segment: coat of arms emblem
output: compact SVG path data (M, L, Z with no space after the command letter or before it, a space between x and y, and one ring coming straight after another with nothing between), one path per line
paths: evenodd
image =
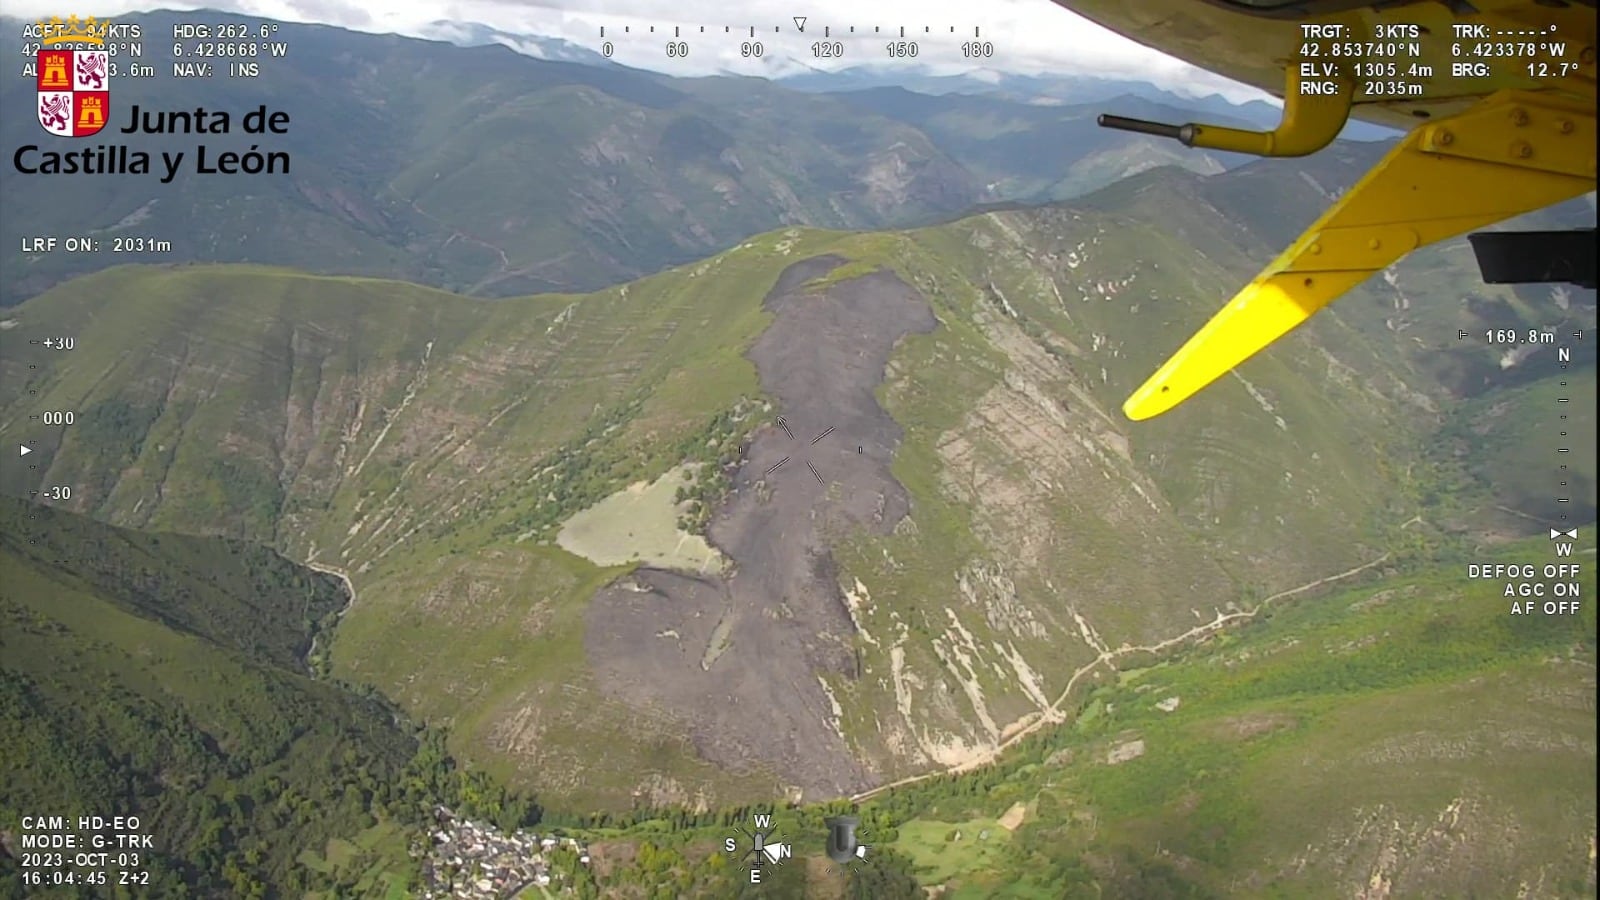
M109 99L110 65L107 50L56 49L44 48L38 51L36 60L37 72L36 98L39 122L46 131L61 137L88 137L100 132L105 126L110 113Z

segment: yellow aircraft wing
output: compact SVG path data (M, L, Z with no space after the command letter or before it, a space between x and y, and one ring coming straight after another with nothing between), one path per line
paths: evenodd
M1273 132L1254 132L1195 124L1177 126L1104 116L1103 125L1176 138L1189 146L1270 156L1307 156L1331 143L1352 115L1408 131L1408 135L1148 379L1123 406L1130 419L1143 420L1170 410L1302 323L1339 296L1416 248L1596 190L1596 12L1593 0L1475 0L1473 4L1432 2L1377 4L1335 0L1054 0L1059 4L1143 44L1284 98L1284 118Z

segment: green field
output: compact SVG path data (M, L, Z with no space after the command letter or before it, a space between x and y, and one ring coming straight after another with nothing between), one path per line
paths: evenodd
M993 771L915 789L881 802L915 810L898 837L926 884L945 884L955 896L1039 897L1162 892L1168 896L1339 897L1380 881L1400 896L1496 896L1593 897L1595 618L1589 603L1577 616L1514 615L1497 582L1468 582L1460 565L1290 603L1263 619L1097 688L1072 726L1037 739ZM964 838L1018 801L1033 809L1001 853L933 845L958 827ZM1548 556L1547 540L1492 557L1523 562ZM1144 754L1113 764L1107 750L1143 740ZM1156 705L1171 696L1182 702L1170 713ZM1592 594L1595 579L1588 573L1581 589Z
M1595 897L1595 612L1586 602L1578 615L1515 615L1498 582L1467 581L1463 563L1402 572L1285 602L1254 620L1102 678L1065 723L1029 738L991 767L891 791L858 808L877 868L853 873L853 896L890 897L1350 897L1373 891L1391 896ZM720 852L720 837L751 814L689 817L676 813L590 833L616 864L604 869L601 888L620 897L649 897L647 885L671 881L681 896L727 896L738 868ZM833 898L841 888L819 868L821 821L839 806L778 808L774 826L785 836L802 835L781 883L784 897ZM1550 556L1542 539L1479 557L1476 562L1530 561ZM1143 754L1112 754L1142 740ZM1592 595L1595 579L1587 572L1579 589Z
M558 544L564 549L599 565L614 566L632 563L697 572L716 571L722 563L720 554L708 545L703 537L681 530L678 525L689 504L675 499L693 483L694 472L686 468L675 468L652 482L637 482L574 515L564 523L557 537Z

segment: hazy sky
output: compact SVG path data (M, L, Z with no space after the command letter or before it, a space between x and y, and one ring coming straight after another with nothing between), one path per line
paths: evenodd
M475 0L370 3L359 0L220 0L204 4L149 3L136 0L7 0L6 14L26 18L71 14L105 16L151 8L219 8L286 21L326 23L366 31L444 38L437 23L481 23L502 31L562 38L591 50L600 48L600 26L606 26L617 62L674 74L701 75L721 71L773 75L791 72L798 61L823 69L839 65L810 60L810 43L830 24L837 38L852 24L860 34L878 25L886 34L906 25L907 38L931 25L937 41L921 35L918 63L957 67L972 67L948 29L955 25L958 36L970 36L975 26L994 46L995 56L981 64L990 69L1029 73L1098 74L1149 81L1184 94L1222 93L1235 101L1266 96L1175 60L1104 29L1046 0L871 0L742 0L738 2L691 0ZM887 61L882 38L862 36L846 47L845 65ZM724 26L758 29L766 60L747 60L741 56L740 41L721 33ZM691 49L687 59L667 59L664 46L673 26L681 26ZM793 32L795 15L807 16L805 36ZM623 25L633 25L633 36L620 37ZM785 32L774 36L772 27L782 25ZM658 27L655 37L648 34L649 24Z

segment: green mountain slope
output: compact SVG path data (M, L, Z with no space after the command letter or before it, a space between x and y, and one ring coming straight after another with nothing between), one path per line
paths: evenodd
M1206 179L1162 169L1070 206L992 213L912 232L853 235L796 230L765 234L706 261L602 292L480 301L395 282L310 276L257 267L120 268L72 281L15 309L0 334L0 377L36 392L0 408L0 436L33 445L36 469L6 468L4 490L15 495L72 485L71 507L114 523L250 539L349 574L358 596L330 649L337 674L377 686L416 716L452 725L458 753L579 808L839 795L933 769L979 765L1004 744L1065 718L1058 700L1076 670L1121 648L1160 644L1275 594L1362 567L1422 560L1455 539L1433 511L1469 495L1468 479L1427 445L1460 397L1375 311L1396 302L1379 279L1172 415L1134 427L1115 412L1124 396L1278 248L1273 237L1360 172L1360 160L1335 156L1317 168L1262 164ZM1421 279L1404 289L1412 309L1456 307L1450 287ZM722 564L672 562L697 536L678 532L673 519L704 531ZM28 419L40 409L77 410L77 425L50 429ZM75 334L74 350L47 350L28 339ZM1456 501L1452 526L1472 526L1483 511ZM1568 315L1525 303L1519 315Z
M1516 614L1498 582L1466 582L1459 565L1289 605L1240 632L1222 635L1176 660L1100 680L1073 726L1033 745L1012 764L974 780L925 790L917 817L901 827L898 845L913 856L925 881L945 883L951 897L1150 895L1238 897L1343 897L1366 891L1402 896L1594 896L1594 615ZM1548 542L1537 540L1494 559L1522 563L1548 557ZM1007 833L994 821L1020 806L1023 825ZM990 830L991 847L974 840L982 827Z
M776 871L780 896L837 897L844 877L857 892L871 879L876 896L965 898L1514 896L1555 899L1595 896L1595 612L1589 603L1577 616L1518 612L1498 582L1463 580L1463 563L1388 576L1365 586L1294 598L1265 608L1255 618L1164 655L1148 655L1094 671L1072 702L1070 724L1020 743L992 767L898 789L859 805L861 836L878 868L855 865L846 877L821 864L822 819L837 807L779 809L772 820L781 834L797 836L794 862ZM609 862L602 885L614 897L647 897L645 886L676 877L681 896L728 896L737 863L717 842L728 829L665 818L596 834L592 852ZM1522 563L1549 557L1542 537L1473 560Z
M1495 509L1513 518L1566 527L1595 520L1596 458L1585 450L1596 445L1594 418L1581 411L1589 409L1596 399L1593 366L1587 370L1555 375L1474 399L1441 431L1433 451L1450 465L1460 466L1476 489L1464 498ZM1574 451L1556 457L1553 451L1562 446ZM1502 528L1514 528L1513 523L1501 523Z
M182 59L219 70L215 78L170 78L173 24L193 22L184 14L154 12L117 19L142 26L144 57L120 62L151 66L164 77L116 79L111 128L96 139L144 151L183 151L191 167L197 149L286 151L292 156L289 175L265 177L181 175L168 185L155 176L20 175L10 164L0 170L8 211L0 230L8 279L0 287L0 305L12 305L67 277L122 263L245 262L288 266L320 273L393 277L475 295L501 297L533 292L594 290L721 251L754 234L790 225L842 228L900 227L960 213L981 202L1066 196L1099 187L1128 172L1169 161L1217 170L1217 160L1156 139L1095 128L1083 109L1059 110L994 98L938 98L955 108L940 116L926 115L916 94L908 104L798 92L755 78L676 79L636 70L539 60L496 46L474 48L281 22L258 62L262 78L223 78L229 59ZM227 111L231 134L124 135L120 132L133 105L147 112ZM7 154L29 145L59 150L27 116L9 116L0 125ZM240 117L261 105L290 116L286 134L244 135ZM23 251L21 239L44 235L96 238L98 252ZM0 104L29 108L35 84L17 67L0 74ZM207 23L260 28L263 20L215 13ZM135 241L114 253L117 237ZM1186 117L1158 108L1151 115Z
M335 615L346 599L336 578L309 572L270 551L233 541L128 531L6 497L0 504L0 613L5 621L0 649L3 710L0 802L0 885L17 896L40 896L21 881L19 823L26 814L138 816L155 847L141 852L150 883L116 896L171 894L184 884L197 895L257 896L257 888L311 884L298 858L304 851L320 852L330 838L361 835L387 812L374 794L398 797L400 778L416 747L384 707L308 677L304 657L315 625Z
M1367 378L1398 395L1411 394L1413 413L1434 424L1425 455L1448 473L1439 484L1418 485L1439 525L1500 536L1536 532L1565 513L1573 524L1593 519L1592 452L1573 460L1556 459L1559 431L1570 430L1575 455L1594 445L1582 416L1573 416L1569 430L1559 426L1557 395L1579 404L1594 385L1595 292L1566 285L1484 285L1467 239L1459 238L1421 249L1373 278L1322 314L1376 339L1387 357L1379 370L1348 372L1330 364L1327 378ZM1211 258L1229 258L1242 251L1256 267L1272 257L1384 150L1379 146L1341 144L1307 160L1253 164L1216 178L1199 178L1171 169L1142 173L1083 200L1085 204L1154 219ZM1508 230L1562 230L1594 226L1592 197L1539 211L1496 226ZM1555 510L1562 462L1575 464L1575 510Z
M905 122L928 135L953 158L978 176L997 198L1039 202L1073 198L1151 168L1171 164L1209 175L1247 158L1187 148L1178 143L1146 140L1097 125L1097 115L1108 112L1153 121L1190 121L1196 113L1126 94L1090 104L1034 104L1002 101L999 97L955 94L932 96L893 87L839 93L853 108ZM1223 117L1213 123L1233 127L1252 127L1245 123Z
M1592 332L1595 326L1595 292L1564 285L1488 285L1481 280L1469 242L1463 237L1425 247L1411 254L1336 303L1331 310L1362 333L1383 337L1393 366L1439 388L1452 401L1558 374L1557 343L1521 347L1486 341L1485 332L1541 330L1561 339L1561 345L1581 350L1588 338L1573 338L1573 332ZM1259 162L1211 179L1169 168L1139 174L1083 199L1083 204L1151 219L1212 257L1244 252L1255 271L1271 259L1386 150L1384 145L1341 143L1305 160ZM1572 201L1500 224L1498 230L1559 230L1595 227L1592 200ZM1581 351L1573 362L1579 369L1592 364L1593 355Z
M129 109L229 112L230 135L114 135L116 143L148 151L183 150L192 163L196 148L288 150L292 167L288 176L232 177L184 175L164 186L157 177L40 176L0 168L0 183L10 199L0 240L6 241L8 278L1 301L10 305L67 276L123 262L215 261L268 263L330 273L400 277L470 293L499 296L546 290L593 290L726 248L746 236L792 222L831 227L884 227L956 212L980 199L976 181L918 131L889 119L857 113L831 98L790 92L755 79L681 81L634 70L540 61L499 46L472 48L284 22L272 37L290 48L283 57L258 60L271 78L118 79L112 127L121 130ZM21 235L97 235L105 245L98 253L20 253ZM285 135L244 135L240 117L261 104L290 116ZM0 126L6 148L49 144L35 122L13 115ZM15 68L0 75L0 97L8 108L27 108L35 86ZM146 35L170 35L181 14L158 12L122 19L140 23ZM147 36L143 62L164 73L172 68L171 42ZM170 249L109 253L115 236L170 241ZM259 20L217 13L211 22L259 27Z

